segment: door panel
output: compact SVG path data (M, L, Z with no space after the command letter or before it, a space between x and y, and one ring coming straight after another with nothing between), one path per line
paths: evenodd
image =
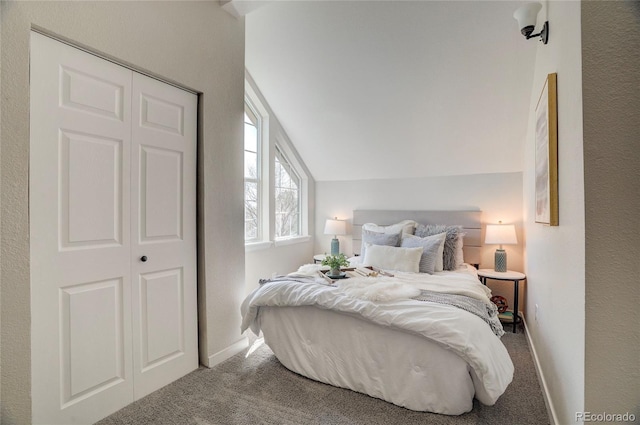
M59 424L92 423L197 368L196 241L195 236L196 96L139 74L34 32L31 39L30 194L31 301L32 327L32 418L34 423ZM139 260L145 254L148 262Z
M122 279L113 279L100 282L93 282L60 289L61 335L63 358L62 368L63 406L67 406L111 386L119 384L126 378L124 368L125 363L123 309L122 302Z
M61 100L60 104L65 107L122 121L124 116L124 101L125 97L124 86L120 85L109 80L104 80L95 74L87 73L61 65L61 75L62 81L60 93L61 93Z
M141 365L143 373L150 369L184 354L185 350L184 319L184 291L183 272L180 268L141 275L140 297L141 307L141 346L143 359Z
M129 103L122 101L131 94L131 71L127 70L36 33L32 33L31 45L30 190L32 357L32 402L34 423L88 423L103 417L128 404L133 396L131 349L130 206L129 184L124 184L124 176L130 176L131 109Z
M182 105L173 103L164 99L156 98L150 95L141 93L140 98L140 126L146 128L158 130L176 134L181 136L184 135L184 106Z
M68 249L98 247L108 245L119 245L122 240L122 145L123 141L69 131L62 130L60 134L59 165L59 175L61 180L59 204L61 208L60 228L61 248Z
M132 179L136 179L136 184L132 184L132 256L133 296L134 312L133 321L135 398L139 398L197 368L198 364L197 342L196 257L195 211L196 129L197 97L184 91L139 74L134 74L132 110L133 133L132 142ZM139 261L142 256L146 256L147 262Z
M183 219L182 214L183 192L183 153L179 151L155 148L141 145L140 186L140 244L182 239Z

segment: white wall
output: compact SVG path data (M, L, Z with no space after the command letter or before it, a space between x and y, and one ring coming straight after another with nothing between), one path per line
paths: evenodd
M330 251L330 241L333 236L323 234L325 219L336 217L351 221L353 210L358 209L437 210L481 210L483 223L495 224L499 221L515 224L519 245L504 247L507 252L509 270L524 271L522 252L523 241L522 224L522 173L500 173L472 175L432 177L413 179L338 181L324 181L316 183L316 241L314 247L315 253L324 253ZM495 294L506 297L510 305L513 305L513 283L490 281L490 286ZM483 249L481 268L493 268L495 245ZM339 236L341 252L352 256L351 235ZM524 292L522 289L519 308L523 311L525 303Z
M29 143L29 35L32 24L141 69L201 92L199 112L199 246L200 266L199 273L200 349L202 361L241 340L239 307L244 294L243 189L243 157L242 128L244 81L244 21L236 19L222 10L217 2L8 2L2 1L1 91L3 96L0 108L2 146L1 171L1 300L1 416L3 424L30 423L31 406L30 395L30 303L28 189Z
M270 278L275 274L281 275L289 273L298 269L301 265L313 262L313 258L312 241L270 248L246 253L246 267L245 269L246 281L245 293L247 294L258 287L258 281L262 278Z
M640 295L640 287L637 280L640 273L640 226L637 219L640 208L640 196L638 174L640 167L640 72L640 2L592 2L582 2L582 42L584 127L586 276L585 409L592 412L633 413L640 422Z
M525 269L528 281L526 314L528 329L537 352L559 424L574 423L576 412L584 409L584 295L585 251L583 158L581 36L580 2L553 2L546 2L549 11L543 9L539 16L539 23L543 22L547 12L550 25L550 37L547 46L539 42L530 101L528 138L524 147L525 159L523 179L525 246ZM558 73L558 89L559 227L551 227L534 223L534 136L535 130L534 113L547 73ZM536 303L539 307L537 322L534 317Z
M300 265L312 262L313 252L313 237L315 225L314 207L315 203L315 181L276 116L249 73L247 71L246 76L247 82L268 116L268 145L262 152L268 156L267 160L269 165L270 174L263 184L270 188L274 178L275 147L276 141L284 149L288 159L296 164L304 175L302 184L307 193L303 195L302 202L307 206L306 222L304 226L310 236L304 240L289 244L285 242L274 242L275 232L272 225L269 229L268 241L272 242L270 246L256 250L247 249L245 255L245 277L246 281L245 290L247 294L258 286L258 280L262 278L269 278L274 274L285 274L297 270ZM268 216L270 223L274 223L275 211L274 190L267 190L270 197Z
M257 81L318 181L368 179L421 178L427 176L522 172L521 139L526 128L527 98L532 77L536 44L523 42L512 15L522 0L510 1L275 1L247 15L246 28L247 67ZM385 162L386 167L370 167L370 162ZM449 159L456 157L454 167Z

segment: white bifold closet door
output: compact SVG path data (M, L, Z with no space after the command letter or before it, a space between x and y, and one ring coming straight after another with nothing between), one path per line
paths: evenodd
M36 33L31 34L30 197L32 392L33 423L53 424L92 423L197 368L196 236L195 227L196 195L196 132L197 96Z

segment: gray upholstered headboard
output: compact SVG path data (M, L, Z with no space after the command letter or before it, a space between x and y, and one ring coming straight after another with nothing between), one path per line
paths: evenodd
M481 261L481 249L482 245L481 240L481 211L412 211L390 210L354 210L352 223L353 227L352 231L353 239L353 250L356 255L359 255L361 251L361 245L362 225L366 223L374 223L383 226L394 224L404 220L413 220L421 224L432 224L459 225L463 227L465 233L463 250L465 262L472 264L479 264Z

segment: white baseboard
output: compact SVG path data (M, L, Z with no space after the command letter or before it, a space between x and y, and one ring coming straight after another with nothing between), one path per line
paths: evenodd
M524 315L520 314L519 316L523 323L526 337L531 350L534 362L536 373L541 383L543 392L543 397L549 414L549 418L551 425L555 425L559 424L558 418L552 401L546 381L544 377L537 353L529 332Z
M240 352L249 346L249 341L247 337L243 336L241 340L240 340L228 347L208 357L206 367L211 368L220 363L226 360L236 354Z

